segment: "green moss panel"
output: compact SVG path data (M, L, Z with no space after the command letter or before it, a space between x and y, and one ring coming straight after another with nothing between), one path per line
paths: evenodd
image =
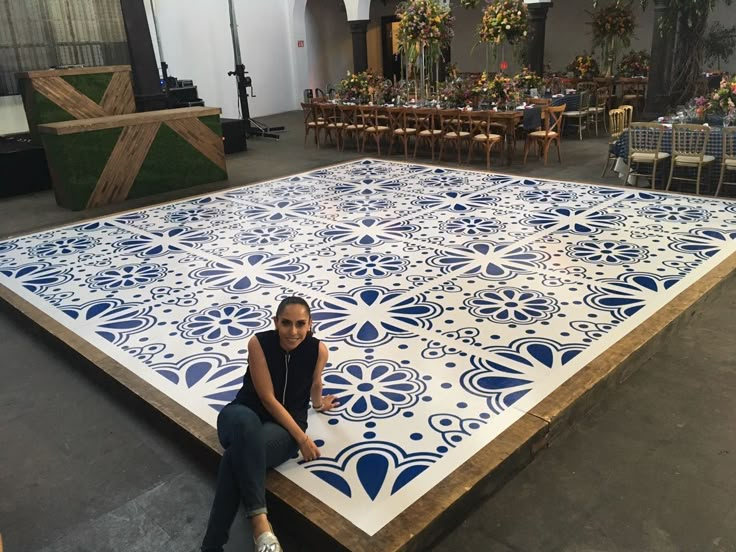
M162 124L127 198L142 197L185 187L227 179L227 173L211 161L166 125ZM200 120L220 136L222 132L218 116L201 117Z
M114 73L96 73L94 74L72 75L61 77L84 95L88 97L98 104L100 103L109 84Z
M57 202L61 206L74 210L81 210L86 208L89 199L121 133L123 128L113 128L75 134L59 135L43 134L42 138L50 169L52 173Z
M74 120L75 117L38 92L34 90L33 95L35 107L34 114L37 120L35 122L38 124L46 124Z

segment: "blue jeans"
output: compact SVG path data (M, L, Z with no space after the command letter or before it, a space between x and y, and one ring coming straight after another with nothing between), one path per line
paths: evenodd
M220 463L216 490L207 530L201 547L202 552L222 552L224 544L228 541L230 529L242 500L248 518L266 512L265 479L267 468L277 466L296 454L298 447L295 441L283 427L273 422L261 422L260 418L249 408L241 404L231 403L224 407L218 416L217 425L218 437L225 450Z

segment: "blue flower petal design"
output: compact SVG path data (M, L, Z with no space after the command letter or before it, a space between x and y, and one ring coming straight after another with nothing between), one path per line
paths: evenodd
M270 313L265 309L244 302L243 304L230 304L208 307L197 313L187 316L183 322L177 326L185 339L193 339L202 343L215 343L226 341L243 340L270 325Z
M675 251L695 255L698 259L706 260L717 254L731 242L736 241L736 229L727 230L706 228L697 228L685 233L674 234L671 238L671 242L669 247Z
M322 457L307 463L302 463L303 467L348 497L357 497L360 493L367 498L369 502L374 502L384 496L393 496L441 458L440 454L432 452L419 452L409 453L397 445L384 441L354 443L341 451L334 457ZM351 487L349 481L359 482L359 488Z
M247 362L244 358L232 359L223 354L212 352L207 352L196 354L182 359L177 362L159 363L150 365L151 369L174 384L186 387L198 396L203 397L211 408L218 412L227 404L233 400L242 385L243 377L247 368Z
M495 413L499 413L511 406L533 388L535 382L546 377L550 371L563 367L588 346L583 344L561 344L550 339L529 337L516 340L507 346L499 346L486 349L482 356L473 356L470 360L472 368L464 372L460 381L462 387L472 394L486 398L489 409Z
M93 331L111 343L118 345L124 344L130 335L143 332L154 326L156 319L151 313L153 308L136 302L128 303L116 298L91 301L82 305L61 305L60 310L79 324L86 324L91 323Z
M29 291L35 294L41 294L46 292L48 288L58 286L67 283L73 279L72 268L68 267L64 268L55 266L47 262L39 262L13 267L0 267L0 275L16 280L17 283Z
M417 404L421 397L426 391L426 383L422 380L418 371L391 360L347 360L333 367L325 368L323 374L324 385L323 392L337 396L340 405L331 411L331 415L338 415L353 421L365 421L376 419L393 417L400 412Z
M648 303L656 293L668 290L681 281L682 275L662 275L632 272L619 275L617 278L603 280L589 285L590 292L584 299L586 304L595 308L611 312L617 320L624 320L634 315Z
M164 266L152 263L141 263L139 264L129 264L103 270L92 276L88 277L86 281L90 288L111 291L116 291L142 287L161 280L166 276L168 269Z
M609 240L598 241L594 240L588 240L586 241L581 241L566 247L566 252L569 257L593 264L614 265L620 265L639 262L648 258L650 254L646 248L633 243L623 241Z
M530 324L549 319L560 310L557 300L540 292L533 290L527 290L511 287L501 287L477 291L474 296L465 300L464 304L468 309L471 315L478 318L486 318L498 323Z
M400 298L406 294L406 290L394 289L374 285L355 288L347 293L333 293L334 300L316 300L312 310L312 318L325 341L333 341L346 340L349 344L364 347L387 343L394 338L410 337L409 332L396 323L400 322L414 327L430 328L433 320L442 312L441 306L428 300L424 294L413 295L399 302ZM369 320L364 314L368 311L372 312Z

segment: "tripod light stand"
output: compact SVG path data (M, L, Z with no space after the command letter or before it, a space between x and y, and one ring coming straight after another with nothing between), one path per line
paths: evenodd
M245 131L250 136L259 136L268 138L279 139L279 135L272 133L285 130L284 126L274 127L269 127L251 118L249 108L248 99L249 95L255 97L252 86L252 80L245 68L242 62L234 0L228 0L229 6L230 23L233 43L235 70L227 73L230 76L236 76L238 95L243 121L244 119L246 126ZM250 94L247 92L250 87Z

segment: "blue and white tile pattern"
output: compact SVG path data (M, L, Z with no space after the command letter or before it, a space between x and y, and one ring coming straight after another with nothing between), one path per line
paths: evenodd
M292 177L0 242L0 282L210 424L239 389L247 363L246 342L251 335L270 326L274 307L283 295L302 294L312 303L316 332L330 349L330 361L324 373L325 391L339 396L340 406L328 415L310 414L310 433L322 449L322 459L306 464L293 459L279 471L372 535L590 361L736 250L736 204L729 201L472 172L365 159Z

